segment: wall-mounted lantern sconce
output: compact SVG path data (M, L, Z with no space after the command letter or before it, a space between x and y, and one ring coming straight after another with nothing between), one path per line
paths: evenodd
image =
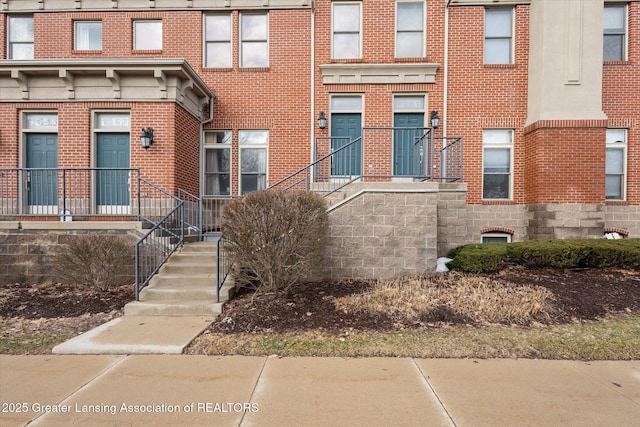
M327 120L324 112L322 111L321 111L318 118L318 127L321 129L325 129L327 124Z
M433 110L430 114L431 127L435 129L439 127L440 121L437 111Z
M150 127L145 128L142 128L142 133L140 136L140 140L141 144L144 149L148 149L153 142L153 129Z

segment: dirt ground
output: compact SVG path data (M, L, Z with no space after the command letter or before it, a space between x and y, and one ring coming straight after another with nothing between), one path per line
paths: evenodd
M386 316L361 313L347 314L335 308L332 301L336 298L360 292L373 284L366 281L344 281L296 285L283 295L266 294L258 295L242 292L225 307L225 311L210 328L213 333L249 333L290 332L316 330L338 334L345 330L368 331L373 330L384 331L399 328L398 322ZM36 285L22 284L0 285L0 336L6 337L13 334L64 333L80 333L122 314L122 307L133 299L133 285L117 287L106 293L86 286L55 284ZM556 311L545 323L556 324L595 319L610 313L629 312L640 313L640 272L586 270L582 271L533 271L514 269L495 277L517 285L535 285L547 288L554 294ZM468 319L455 318L448 310L441 310L415 324L399 325L403 328L420 328L425 322L468 323Z

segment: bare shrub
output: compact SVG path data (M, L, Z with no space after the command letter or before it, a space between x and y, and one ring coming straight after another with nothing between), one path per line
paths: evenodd
M302 278L308 275L323 262L328 231L328 218L326 204L323 198L310 192L265 190L252 193L244 198L233 201L224 208L222 227L225 240L225 249L232 259L236 283L242 286L258 288L268 291L285 290Z
M75 283L94 286L106 293L112 286L129 283L133 274L133 246L124 236L108 236L96 234L76 235L55 255L54 264L54 270L60 280L71 284Z
M347 312L355 312L359 311L388 314L401 320L413 320L425 317L438 310L446 310L475 322L525 324L549 315L552 309L553 294L545 288L534 286L519 286L508 284L486 277L479 277L453 272L446 274L434 274L422 276L417 275L405 276L390 280L379 281L372 290L356 295L352 295L340 298L335 301L336 307Z

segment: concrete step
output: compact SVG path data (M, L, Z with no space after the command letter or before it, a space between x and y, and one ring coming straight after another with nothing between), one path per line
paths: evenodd
M125 316L203 316L216 315L222 313L224 302L219 303L197 300L163 300L161 301L136 301L126 304L124 308Z
M196 263L188 262L190 263L183 262L179 263L171 262L166 263L160 270L159 274L164 275L182 275L185 279L192 275L207 275L205 274L215 275L216 271L216 265L214 261L204 263Z
M184 245L180 252L181 253L209 253L215 255L217 252L217 241L202 241L200 242L195 242Z
M177 264L181 263L188 264L202 264L215 263L217 257L215 253L203 252L186 252L180 251L173 254L167 263L170 264Z

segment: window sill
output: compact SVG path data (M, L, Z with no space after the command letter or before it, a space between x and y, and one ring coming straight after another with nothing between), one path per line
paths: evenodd
M362 58L347 58L343 59L337 58L332 58L330 61L331 64L343 64L348 63L346 64L355 63L363 63L363 62Z
M605 203L605 205L610 206L627 206L630 204L625 200L606 200Z
M483 205L516 205L515 201L508 199L493 199L495 200L487 199L483 199L482 202Z
M238 70L238 71L243 72L269 72L271 68L267 67L240 67Z
M395 57L394 62L399 63L422 63L427 62L427 58L425 57L411 57L409 58L396 58Z
M203 72L232 72L234 69L231 67L205 67L201 70L203 70Z
M632 62L627 60L621 60L617 61L604 61L603 64L605 66L627 66L632 65Z
M513 69L517 68L517 65L515 64L483 64L484 69L485 68L492 69Z
M148 50L140 49L142 50L133 49L132 52L132 54L162 54L163 50L162 49L158 50Z
M76 49L72 50L72 54L77 55L100 55L102 54L102 50L74 50Z

